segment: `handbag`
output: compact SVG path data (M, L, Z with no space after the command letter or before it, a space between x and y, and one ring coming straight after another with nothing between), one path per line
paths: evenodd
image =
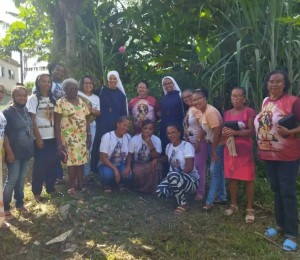
M282 126L288 129L289 130L296 128L297 126L296 118L294 114L291 114L287 115L282 118L278 121L278 125Z

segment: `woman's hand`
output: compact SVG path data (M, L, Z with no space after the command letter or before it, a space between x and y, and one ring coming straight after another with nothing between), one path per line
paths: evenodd
M221 160L220 159L215 150L213 153L212 151L212 158L214 162Z
M157 159L153 159L151 162L151 164L153 172L155 172L158 168L158 163Z
M152 143L151 137L152 136L148 134L144 134L143 137L144 140L148 146L154 145Z
M87 133L86 141L86 145L88 149L90 149L91 143L91 134L89 133Z
M286 128L282 126L278 125L277 127L277 131L279 135L284 136L289 136L291 134L289 129Z
M40 149L44 147L43 139L39 138L36 138L36 144L37 148L41 148Z
M117 170L119 169L115 169L114 172L115 181L118 185L119 184L121 179L121 175L119 171Z
M123 177L128 177L129 176L131 172L131 168L128 166L127 166L123 169L122 174L123 175L125 176Z
M226 137L230 137L235 135L235 131L232 129L227 127L223 127L222 131L222 135Z
M64 145L60 144L57 144L57 152L58 156L61 156L61 153L64 151L66 154L66 149Z
M13 152L6 152L6 160L8 163L12 163L15 162L15 157Z

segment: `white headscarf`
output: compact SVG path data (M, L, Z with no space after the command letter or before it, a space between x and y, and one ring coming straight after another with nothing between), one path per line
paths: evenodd
M109 80L109 78L112 74L113 75L117 78L117 83L116 87L126 96L126 94L122 83L120 79L119 74L117 71L109 71L107 75L107 80Z
M126 103L127 117L128 115L128 103L126 93L122 83L120 79L119 74L118 72L113 70L114 71L109 71L107 75L107 80L109 80L109 78L112 74L113 75L117 78L117 82L116 86L125 96Z
M163 83L165 79L170 79L173 83L173 90L175 90L179 91L180 98L181 96L181 90L178 85L176 81L171 76L167 76L163 78L162 81L162 85L165 96L167 92L164 88Z

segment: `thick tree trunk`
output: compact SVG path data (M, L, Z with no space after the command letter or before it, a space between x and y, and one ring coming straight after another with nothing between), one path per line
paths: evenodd
M66 36L65 40L66 46L65 44L65 49L66 65L68 70L71 75L73 74L72 71L75 65L74 61L76 57L76 15L77 15L83 1L84 0L60 0L58 1L61 13L63 13L64 17L65 25L65 36Z

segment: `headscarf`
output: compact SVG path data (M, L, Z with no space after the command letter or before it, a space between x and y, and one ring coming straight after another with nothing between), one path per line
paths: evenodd
M180 98L181 96L181 90L178 85L176 81L171 76L167 76L163 78L162 81L162 85L165 96L167 92L164 88L163 83L165 79L170 79L173 83L173 90L175 90L179 91Z
M117 83L116 87L125 95L126 104L127 116L128 114L128 103L126 93L122 83L120 79L119 74L117 71L113 70L114 71L109 71L107 75L107 80L109 80L109 78L112 74L113 75L117 78Z
M112 74L113 75L117 78L117 83L116 87L126 96L126 94L122 83L120 79L119 74L117 71L109 71L107 75L107 80L109 80L109 78Z

